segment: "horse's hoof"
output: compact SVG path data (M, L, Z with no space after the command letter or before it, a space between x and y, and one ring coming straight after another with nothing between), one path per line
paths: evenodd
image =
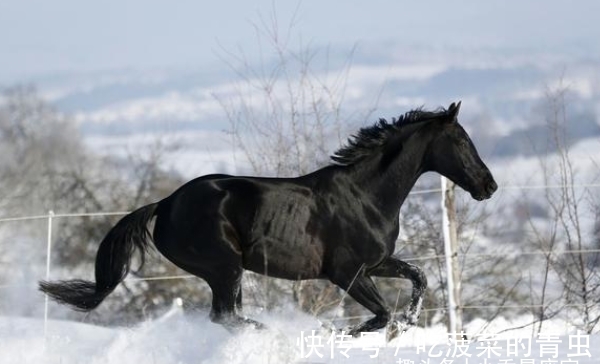
M260 330L265 330L269 328L264 324L256 321L251 320L254 321L249 324L255 328L253 329Z
M386 338L387 342L389 342L394 339L400 336L405 332L406 332L411 325L405 322L399 322L401 321L392 320L388 325L386 329Z
M361 335L361 331L357 329L350 329L347 333L347 335L349 335L353 337L354 338L359 338Z
M386 331L386 341L389 342L399 336L400 334L399 324L398 321L391 321L389 325L387 326Z
M321 331L325 334L339 333L340 331L330 322L323 322L319 321L319 322L321 326Z

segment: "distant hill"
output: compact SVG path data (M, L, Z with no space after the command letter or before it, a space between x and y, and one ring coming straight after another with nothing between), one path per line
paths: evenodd
M463 99L462 121L482 143L485 155L493 158L520 155L528 156L540 151L548 135L543 126L546 91L560 83L569 89L568 99L571 119L577 121L567 126L571 142L600 135L598 116L600 101L600 62L576 56L508 50L504 52L496 50L429 49L422 46L411 48L383 42L381 48L373 47L373 57L362 56L353 61L347 77L345 103L349 121L358 127L382 117L392 118L416 107L436 108ZM217 99L226 100L238 97L233 83L241 79L225 66L221 69L205 70L184 69L147 71L121 70L88 73L51 75L39 78L38 88L61 110L74 115L87 139L96 141L105 138L127 142L133 135L197 133L210 137L205 143L199 139L198 144L215 145L214 135L229 127L224 110ZM329 50L327 57L330 73L337 74L348 58L343 51ZM367 114L372 109L369 120L357 120L354 116ZM325 66L315 62L315 72L324 72ZM224 145L215 152L221 152L230 146Z

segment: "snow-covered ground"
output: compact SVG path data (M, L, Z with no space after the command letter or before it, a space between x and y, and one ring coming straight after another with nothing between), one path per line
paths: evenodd
M556 320L546 323L541 335L531 338L531 327L508 331L495 335L504 329L519 326L528 320L524 317L510 322L500 318L489 325L477 320L465 326L470 342L448 343L444 327L413 328L400 337L386 344L384 333L356 339L338 336L332 341L328 333L319 331L319 322L314 318L300 313L290 308L268 314L262 313L255 316L270 328L264 331L249 329L233 334L210 322L205 313L185 314L179 307L175 307L161 318L128 328L105 328L79 323L50 320L45 331L43 319L12 317L0 317L0 364L46 363L50 364L93 363L213 363L217 364L234 363L246 364L281 363L381 363L422 364L455 363L476 364L480 363L529 364L586 364L597 363L600 358L600 335L586 336L567 323Z

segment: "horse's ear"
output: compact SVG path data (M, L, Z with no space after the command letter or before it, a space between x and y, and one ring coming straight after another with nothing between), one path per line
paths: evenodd
M453 103L449 106L448 110L448 114L450 118L451 121L456 121L460 109L461 103L461 101L460 101L456 104L457 103Z

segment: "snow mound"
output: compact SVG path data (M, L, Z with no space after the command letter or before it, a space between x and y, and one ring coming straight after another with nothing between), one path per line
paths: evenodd
M437 363L443 358L452 359L445 329L442 325L426 328L412 328L399 338L386 344L384 334L348 340L350 349L348 358L342 357L342 343L330 350L326 341L330 335L315 318L291 309L283 308L275 313L259 313L251 316L268 325L268 330L245 329L232 334L219 325L210 322L205 312L185 313L177 305L163 317L130 328L104 328L86 324L52 320L48 322L46 333L43 320L31 318L0 317L0 364L70 364L81 363L104 364L158 363L163 364L218 364L350 363L395 363L403 360L414 363L428 362ZM573 342L571 336L577 332L561 322L546 322L545 337L531 338L528 353L517 357L534 359L548 358L560 360L574 359L577 364L597 363L600 353L600 335L592 335ZM507 363L519 363L518 358L509 353L508 339L526 337L527 331L504 333L491 341L483 335L477 338L482 331L501 332L507 327L517 327L524 322L523 318L519 320L496 320L489 324L474 319L466 328L472 341L465 350L469 356L480 360L487 349L495 349L490 363L505 359ZM309 355L301 356L300 344L301 333L305 335L322 335L319 350L321 356ZM571 353L590 353L572 358ZM548 345L555 345L555 352L549 352Z
M146 322L134 328L104 328L86 324L49 320L45 338L44 335L44 322L38 319L7 317L0 317L0 364L53 363L61 364L82 363L104 364L121 363L204 363L208 364L237 363L291 363L297 359L297 338L301 330L310 330L320 327L316 319L297 313L283 313L277 316L271 315L258 315L257 319L269 326L268 330L245 329L235 334L230 333L221 326L211 323L205 313L185 314L175 309L158 320Z

